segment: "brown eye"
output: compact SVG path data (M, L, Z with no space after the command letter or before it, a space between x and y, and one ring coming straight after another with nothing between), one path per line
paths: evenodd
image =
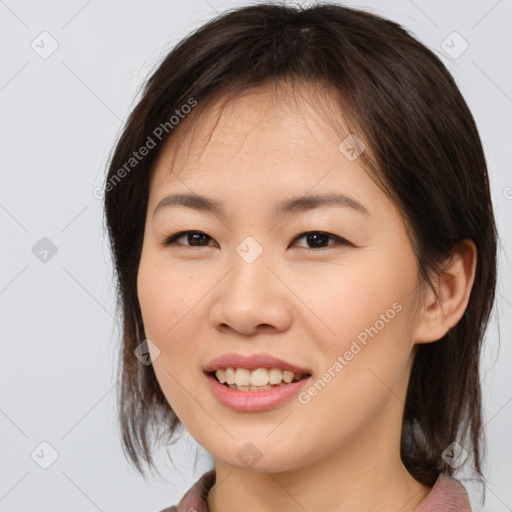
M193 247L206 247L210 245L208 241L213 240L210 236L203 232L195 230L187 230L178 232L167 237L159 244L163 246L167 246L175 244ZM302 248L311 249L321 249L337 245L350 245L350 243L342 238L329 233L318 231L312 231L303 233L295 238L295 240L305 238L307 246ZM177 242L182 238L186 241ZM335 243L328 243L332 241Z
M199 231L187 231L182 231L169 236L160 244L166 246L174 244L182 238L186 240L186 243L179 243L179 245L188 245L192 247L196 247L209 246L208 241L211 240L211 237L203 232Z
M305 238L307 244L311 245L311 247L305 247L311 249L328 247L334 245L346 245L349 243L340 237L329 233L318 231L312 231L310 232L306 232L298 236L295 240ZM333 240L335 244L329 244L329 240Z

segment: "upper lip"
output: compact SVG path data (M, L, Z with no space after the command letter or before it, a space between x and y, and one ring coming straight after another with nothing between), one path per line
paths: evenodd
M211 361L204 367L204 371L208 373L216 370L220 368L244 368L250 370L254 370L258 368L278 368L282 370L289 370L295 373L311 373L311 370L299 366L290 362L285 361L269 354L260 354L244 355L233 353L228 353L216 358Z

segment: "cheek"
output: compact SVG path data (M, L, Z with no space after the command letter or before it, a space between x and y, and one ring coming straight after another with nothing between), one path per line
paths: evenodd
M173 333L177 331L188 322L180 321L190 311L200 292L194 284L194 276L183 273L172 272L164 266L160 265L156 258L142 257L137 276L137 293L147 338L153 338L161 344L167 344Z
M296 291L319 321L319 325L324 327L321 339L325 340L335 351L341 349L367 327L372 326L379 318L380 314L385 313L400 298L401 292L393 282L393 276L379 271L378 265L382 262L369 262L368 264L326 272L315 273L313 285L310 276L302 278L296 285Z
M334 384L319 385L325 403L353 404L354 410L361 410L361 403L373 402L375 407L389 396L391 390L400 383L412 349L411 340L411 319L413 308L411 291L415 284L415 267L403 258L401 268L394 267L383 259L364 266L336 273L334 279L317 280L318 287L309 286L307 292L308 306L323 322L315 322L320 326L315 334L317 348L322 355L322 367L335 378L324 374L326 379Z
M154 339L159 346L164 337L165 332L170 328L175 312L169 309L169 304L165 303L169 301L170 292L166 298L165 290L171 291L166 282L161 280L155 273L147 269L142 265L139 270L137 282L137 290L146 336L150 339Z
M155 259L141 259L137 281L138 296L146 337L158 346L159 353L153 364L155 374L166 399L180 419L186 415L186 411L190 405L184 398L187 393L183 393L184 388L195 396L196 392L197 380L192 378L193 373L192 362L197 359L197 348L196 344L197 334L193 332L194 325L198 325L197 312L198 308L193 307L200 292L192 284L193 276L183 273L170 272L162 268ZM186 292L193 289L193 293Z
M153 364L153 369L166 400L187 429L193 429L195 423L201 423L199 418L193 418L190 425L191 405L189 395L197 396L197 379L192 378L193 373L191 363L197 355L197 349L194 340L198 337L190 330L195 323L193 305L198 298L186 293L187 289L195 289L191 286L194 276L183 274L179 275L164 270L153 260L141 258L137 279L137 292L146 336L157 345L160 351ZM194 295L198 294L200 290L195 290Z

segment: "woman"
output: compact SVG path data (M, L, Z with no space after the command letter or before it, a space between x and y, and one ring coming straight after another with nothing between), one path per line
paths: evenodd
M213 457L215 464L170 511L298 510L417 511L471 510L467 494L453 473L466 464L481 478L482 429L479 366L480 347L494 300L496 273L496 233L484 155L475 122L454 81L440 60L396 23L356 9L327 4L306 8L262 4L231 10L206 24L175 47L151 76L114 149L105 186L105 209L124 322L121 362L120 418L125 451L137 469L153 465L151 435L170 438L180 423Z

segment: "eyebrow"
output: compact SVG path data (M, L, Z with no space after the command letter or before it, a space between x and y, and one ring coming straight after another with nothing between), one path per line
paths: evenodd
M316 208L324 206L335 206L351 208L360 213L366 215L370 215L369 210L361 203L352 197L339 193L325 193L295 197L278 202L273 208L271 212L276 217L289 213L294 213L307 211ZM220 216L224 216L224 209L222 204L202 195L192 194L172 194L165 197L159 202L154 211L153 216L161 209L176 206L182 206L190 208L197 211L212 213Z

